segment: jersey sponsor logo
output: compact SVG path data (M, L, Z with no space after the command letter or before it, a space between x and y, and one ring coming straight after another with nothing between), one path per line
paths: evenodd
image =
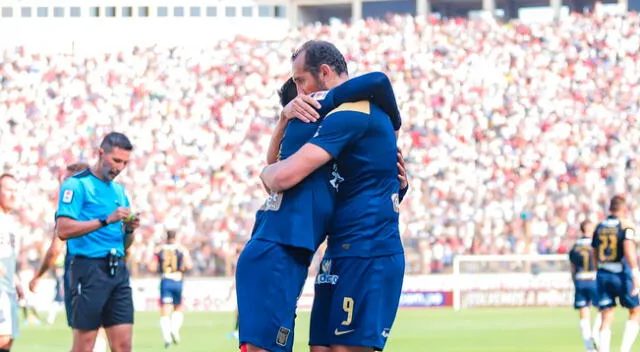
M64 203L71 203L71 202L73 198L73 190L67 189L69 190L65 190L63 194L62 201Z
M337 283L339 276L330 274L331 268L331 259L324 259L321 264L320 268L321 272L317 275L316 280L316 284L320 285L321 284L329 284L334 285Z
M343 181L344 183L344 179L339 173L338 167L336 163L334 163L332 169L330 183L333 188L338 192L339 190L339 186Z
M315 137L319 136L320 130L322 127L322 125L320 125L317 129L315 133L312 138L316 138Z
M271 193L268 197L263 205L260 209L260 210L269 211L278 211L280 208L282 203L283 193Z
M338 330L338 328L337 327L334 331L334 334L337 336L339 336L351 333L355 331L355 329L346 330L342 331Z

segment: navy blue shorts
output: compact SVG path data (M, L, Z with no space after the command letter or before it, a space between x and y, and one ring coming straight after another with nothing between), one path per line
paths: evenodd
M312 253L305 249L296 248L257 239L252 239L247 243L238 260L236 272L236 290L238 306L239 332L240 345L247 343L272 352L291 352L293 347L295 313L297 301L307 277Z
M74 256L71 261L71 278L70 282L72 301L72 328L82 330L98 330L101 326L108 327L125 324L133 324L134 312L129 272L123 259L119 259L119 267L113 278L108 271L107 258L87 258Z
M389 256L368 258L324 258L316 278L315 293L311 315L310 339L309 344L313 346L326 346L337 345L365 347L383 350L395 319L401 294L405 267L404 253Z
M574 286L575 286L574 303L574 308L579 309L590 306L594 305L598 302L597 285L596 280L576 280Z
M632 296L633 284L632 279L628 273L624 272L618 273L614 273L603 270L598 270L597 275L598 307L604 309L616 306L616 298L618 298L620 305L626 308L634 308L640 306L640 302L638 296Z
M72 325L72 305L71 282L71 271L70 266L65 268L63 278L64 278L63 282L64 286L64 303L67 323L70 328Z
M161 279L160 284L160 298L162 304L171 304L175 306L183 304L182 303L183 282L167 279Z

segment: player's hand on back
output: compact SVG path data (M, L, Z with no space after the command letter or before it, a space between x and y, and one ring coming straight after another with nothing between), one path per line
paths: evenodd
M397 164L399 175L398 173L398 178L400 181L400 189L404 189L408 186L408 182L407 180L405 164L403 156L401 151L398 147L397 159L398 158Z
M280 116L288 120L293 118L297 118L304 122L315 122L320 117L318 112L314 109L319 109L322 105L317 101L308 95L300 94L285 106Z

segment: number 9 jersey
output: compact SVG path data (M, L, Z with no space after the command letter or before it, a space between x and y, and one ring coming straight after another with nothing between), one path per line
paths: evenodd
M621 305L626 308L633 308L639 306L640 303L637 296L632 296L633 282L628 270L626 270L624 260L624 249L623 242L628 240L635 241L635 230L633 225L627 221L614 216L610 216L596 226L593 237L592 244L595 254L598 270L597 275L598 305L599 309L604 309L616 306L616 298L618 298Z

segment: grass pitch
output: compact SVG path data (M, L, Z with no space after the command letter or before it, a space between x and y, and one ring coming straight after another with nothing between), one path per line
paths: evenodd
M578 328L577 312L570 308L509 308L487 309L478 308L455 312L449 309L409 309L400 311L392 330L385 351L390 352L546 352L584 351ZM168 351L200 352L237 351L237 341L227 336L233 328L234 318L233 313L188 313L185 317L185 322L182 332L183 342ZM69 351L71 336L60 313L54 326L21 326L21 337L16 342L12 351L17 352L56 351L65 352ZM136 314L134 352L164 351L159 329L158 313L144 313ZM307 351L309 314L303 313L298 316L294 351L299 352ZM627 313L618 309L612 339L612 352L618 352Z

